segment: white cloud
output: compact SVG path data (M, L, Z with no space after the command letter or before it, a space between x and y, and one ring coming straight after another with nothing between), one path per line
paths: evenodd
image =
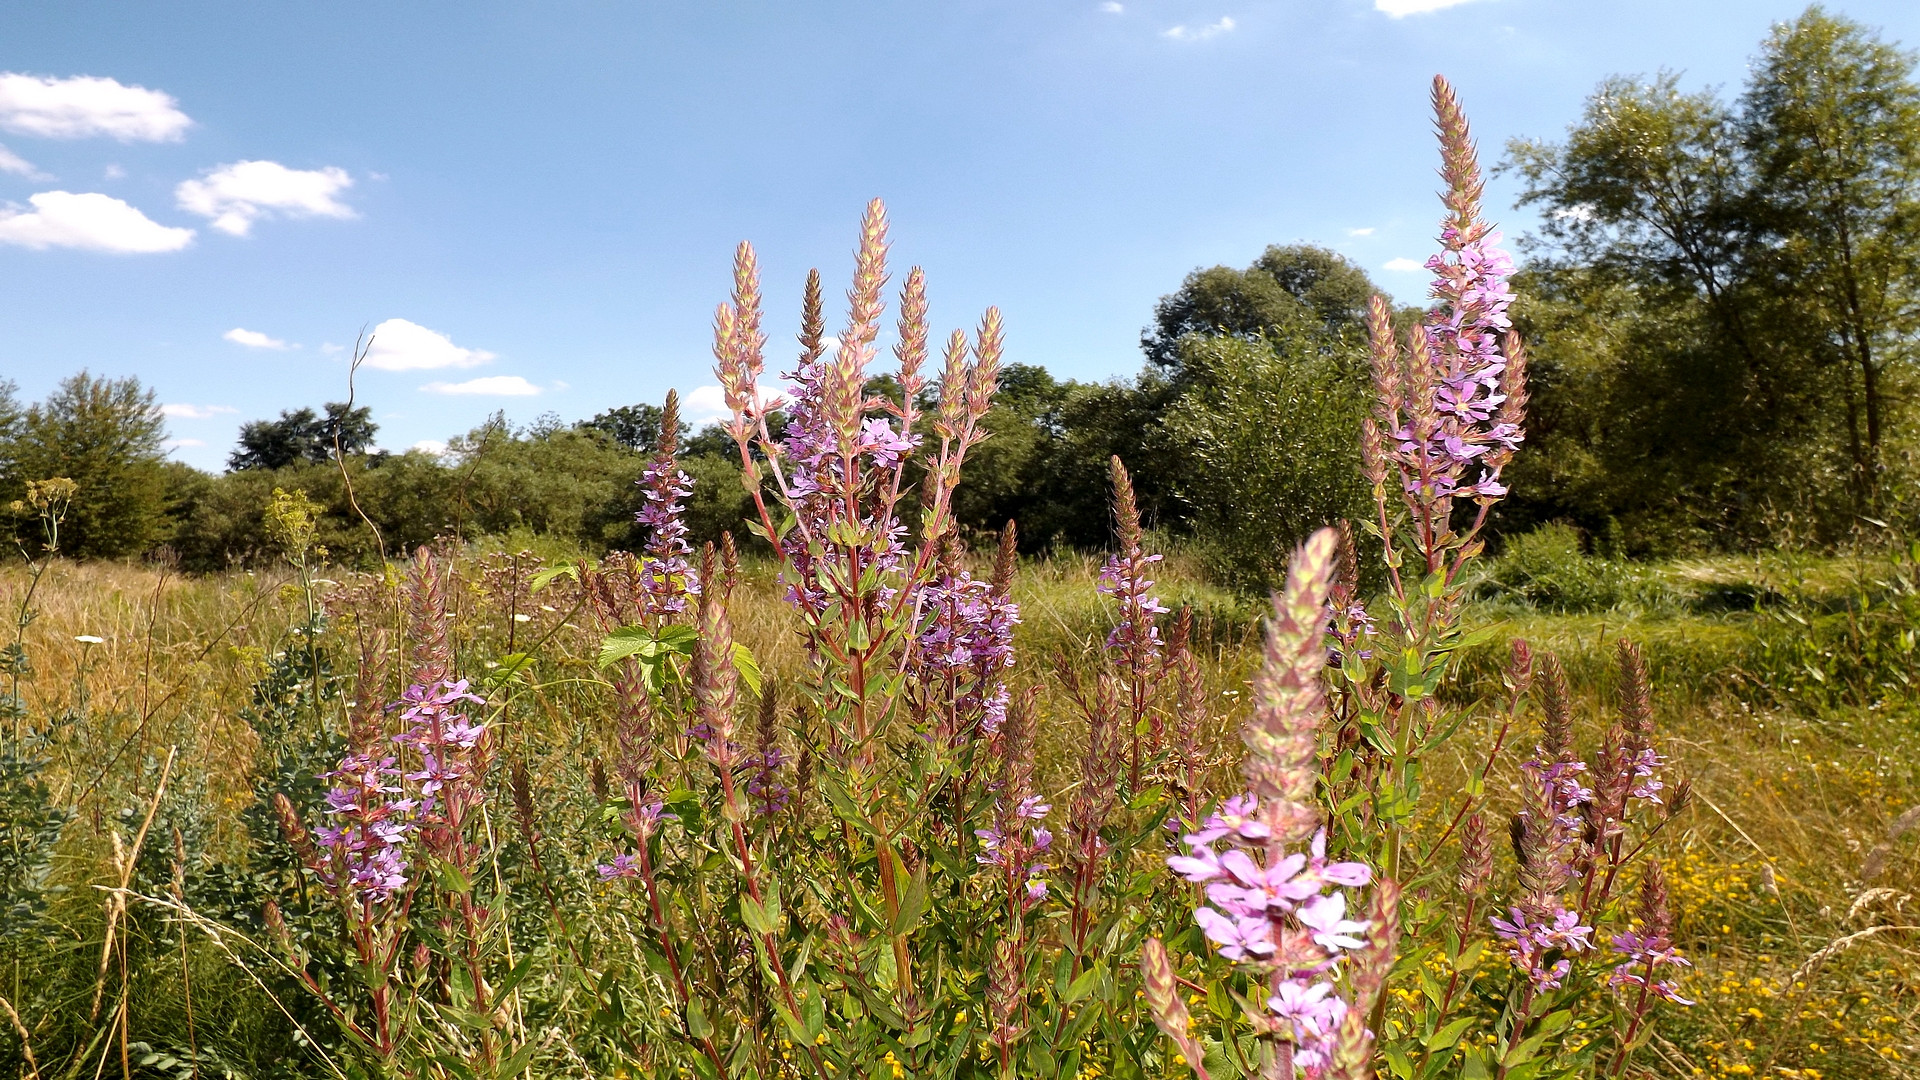
M408 449L414 451L421 451L434 456L444 455L448 449L448 444L443 440L425 439L412 444Z
M80 76L62 79L0 72L0 128L27 135L54 138L111 137L123 141L175 141L193 121L178 109L176 100L164 92L122 84L111 78Z
M1427 13L1444 9L1470 2L1472 0L1375 0L1374 9L1396 19L1403 18L1409 15Z
M127 174L125 168L115 163L107 165L103 171L103 175L105 179L111 180L124 179Z
M263 332L236 327L224 333L222 339L249 348L277 350L284 350L289 348L288 342L274 338Z
M405 319L390 318L374 327L364 366L378 370L398 371L472 367L494 359L495 353L456 346L447 336Z
M732 413L726 404L723 390L718 384L698 386L682 396L680 403L681 414L689 423L697 426L729 418ZM776 407L782 396L779 389L763 382L760 387L763 402Z
M1388 261L1383 265L1383 269L1395 272L1410 272L1422 270L1425 264L1406 257L1398 257Z
M217 415L237 413L236 409L232 407L213 405L205 406L181 403L161 405L161 411L164 416L175 419L196 420L210 419Z
M1351 228L1346 231L1348 236L1353 237L1364 237L1371 236L1377 230L1373 227L1364 227L1362 228Z
M31 211L0 209L0 241L39 250L55 246L116 253L149 253L175 251L187 246L195 235L192 229L161 226L122 200L98 193L73 194L61 190L30 195Z
M1100 6L1100 10L1105 13L1112 14L1120 14L1124 12L1124 8L1123 4L1114 0L1106 0Z
M33 165L4 146L0 146L0 172L10 173L36 180L51 179Z
M539 395L541 389L520 376L486 376L458 383L433 382L419 388L426 392L453 395L527 396Z
M168 440L165 444L170 448L189 448L204 447L208 444L203 440L191 438L177 438Z
M212 227L236 236L247 235L254 221L276 211L291 217L353 218L354 211L334 196L354 183L345 170L335 167L312 170L291 169L274 161L240 161L213 169L204 178L184 181L176 189L176 197L182 209L212 219Z
M1231 16L1224 16L1214 23L1198 27L1190 27L1183 24L1172 27L1162 32L1162 36L1171 40L1182 41L1202 41L1233 31L1237 24Z
M1595 217L1595 213L1591 205L1582 203L1569 207L1557 208L1551 211L1551 217L1560 220L1570 220L1583 223L1592 221Z

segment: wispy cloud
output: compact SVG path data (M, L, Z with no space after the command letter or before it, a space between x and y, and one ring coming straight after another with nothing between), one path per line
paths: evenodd
M1124 5L1116 0L1106 0L1100 5L1100 9L1103 13L1112 14L1122 14L1124 11Z
M355 217L354 210L334 197L354 183L345 170L335 167L312 170L291 169L274 161L243 161L217 167L201 178L182 182L175 191L180 208L211 219L212 227L236 236L246 236L256 220L277 212L290 217L327 217L339 219Z
M248 348L277 350L285 350L291 347L283 340L274 338L263 332L236 327L224 333L222 339Z
M519 396L534 396L541 393L540 388L520 376L486 376L458 383L435 382L424 385L420 389L426 392L451 395Z
M195 448L204 447L208 444L203 440L192 438L177 438L168 440L165 445L170 448Z
M55 191L30 195L31 211L0 209L0 242L37 250L58 247L122 254L170 252L185 248L195 235L192 229L161 226L127 203L100 193L74 193Z
M1375 0L1374 9L1396 19L1411 15L1428 13L1472 2L1472 0Z
M391 317L373 328L373 339L365 360L365 366L372 369L394 371L473 367L495 359L495 353L457 346L447 336L405 319Z
M236 408L216 405L198 405L182 403L171 403L161 405L161 413L168 418L190 420L205 420L220 415L237 413Z
M727 418L730 414L721 386L715 385L697 386L681 398L681 414L690 424L699 425ZM760 386L763 399L771 403L776 401L782 396L778 386L763 382ZM829 350L835 346L829 343Z
M448 449L448 445L444 440L427 439L414 442L408 450L424 452L437 457L446 453Z
M1419 271L1424 268L1422 263L1413 259L1402 257L1396 257L1383 264L1383 269L1394 272L1410 272Z
M48 175L42 172L29 162L4 146L0 146L0 171L36 180L51 179Z
M1162 32L1162 36L1168 39L1178 41L1203 41L1231 32L1236 29L1237 24L1231 16L1224 16L1216 22L1202 26L1194 27L1183 24L1174 26Z
M1365 237L1373 235L1376 230L1375 227L1362 227L1360 228L1351 228L1346 230L1347 235L1351 237Z
M122 84L111 78L80 76L68 78L42 77L10 72L0 74L0 128L17 133L52 138L112 137L121 141L177 141L193 121L178 109L176 100L164 92Z

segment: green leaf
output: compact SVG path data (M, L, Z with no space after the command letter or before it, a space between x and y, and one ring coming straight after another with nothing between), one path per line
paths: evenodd
M751 931L760 934L770 934L775 931L776 925L774 920L760 903L745 894L738 898L742 920Z
M531 577L530 592L537 593L549 586L552 582L564 577L578 582L580 568L579 564L567 564L543 568Z
M1475 1019L1470 1016L1459 1018L1449 1023L1425 1041L1424 1046L1430 1053L1450 1049L1458 1043L1461 1037L1474 1023Z
M686 1013L687 1030L695 1039L704 1039L710 1037L714 1030L699 1001L690 1001L687 1006Z
M905 895L901 900L898 916L894 921L891 931L894 936L903 936L913 933L921 923L929 905L926 863L922 862L916 868ZM894 859L897 876L904 876L904 866L897 855L889 854Z
M736 642L733 646L733 664L742 681L754 695L759 696L762 691L762 672L750 648L743 643Z
M496 662L498 666L488 671L481 681L482 685L491 688L497 688L515 679L534 664L534 658L531 653L518 652L502 655Z
M1097 961L1074 980L1062 996L1062 1002L1069 1004L1075 1003L1089 995L1098 984L1104 973L1103 965Z
M530 1064L537 1047L536 1043L529 1042L499 1064L494 1074L500 1080L509 1080L523 1072Z

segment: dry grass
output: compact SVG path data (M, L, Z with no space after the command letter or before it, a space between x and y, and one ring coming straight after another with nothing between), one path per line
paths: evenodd
M1674 1076L1920 1077L1920 970L1911 925L1920 924L1920 835L1917 712L1907 701L1817 714L1761 708L1708 679L1749 644L1739 623L1727 619L1513 616L1502 629L1564 656L1588 704L1581 739L1591 746L1607 720L1611 643L1623 634L1645 643L1661 678L1660 715L1666 750L1694 782L1697 799L1671 849L1683 944L1698 965L1685 984L1700 1006L1670 1017L1646 1064ZM168 752L176 754L172 797L197 807L215 857L244 861L250 840L243 822L264 763L248 710L272 659L296 645L305 602L289 573L235 574L189 580L150 566L60 563L46 576L26 641L36 672L24 691L32 713L58 726L49 774L57 803L81 814L62 842L67 882L102 882L114 874L108 823L144 808ZM461 650L474 669L530 640L548 639L532 686L539 703L508 737L515 752L535 757L591 752L601 734L581 725L574 694L589 693L595 638L564 584L527 601L525 621L513 622L491 601L470 558L461 604L470 629ZM1054 658L1093 650L1108 626L1091 559L1064 557L1025 566L1016 588L1024 618L1018 679L1045 681ZM1208 681L1223 709L1216 730L1225 760L1242 705L1259 610L1203 583L1193 569L1173 559L1160 592L1172 606L1194 605ZM771 672L791 674L804 661L769 566L748 565L738 592L736 630ZM1430 790L1442 798L1480 758L1492 720L1469 724L1444 759L1429 763ZM1050 693L1042 705L1047 757L1069 753L1072 710ZM25 586L24 571L0 567L0 610L12 611ZM1466 660L1467 686L1483 685L1490 654ZM1797 580L1826 576L1845 589L1844 569L1824 568Z

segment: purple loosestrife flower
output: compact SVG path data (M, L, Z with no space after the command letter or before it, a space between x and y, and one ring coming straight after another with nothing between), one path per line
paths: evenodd
M997 732L1004 721L1009 696L999 674L1014 665L1013 632L1019 621L1019 607L989 581L976 580L966 571L942 574L922 588L918 596L926 625L913 642L909 666L924 686L943 687L950 696L957 722L951 736L961 736L970 724L988 735Z
M1045 818L1052 808L1035 796L1026 796L1014 809L1011 819L974 832L982 845L982 851L975 859L980 865L1001 868L1025 882L1025 908L1030 908L1046 897L1048 889L1046 875L1049 865L1035 860L1050 849L1053 838L1052 830L1033 824Z
M669 391L663 410L658 449L638 482L646 502L635 516L637 523L648 529L639 570L639 583L644 613L655 616L676 615L685 611L687 597L699 593L699 580L689 564L692 551L687 539L688 528L684 520L684 500L692 494L693 480L678 467L675 457L680 425L677 392Z
M1564 956L1590 949L1592 928L1581 924L1576 913L1559 907L1544 916L1537 912L1531 920L1521 907L1509 908L1510 919L1490 918L1496 934L1506 943L1509 958L1528 977L1536 991L1557 989L1571 970L1571 962ZM1555 952L1562 955L1550 958Z
M1368 317L1377 413L1364 424L1363 449L1367 475L1383 499L1391 471L1418 526L1430 569L1439 569L1439 551L1457 540L1450 524L1455 499L1480 503L1476 532L1492 502L1508 493L1500 473L1524 438L1521 422L1526 400L1526 357L1510 321L1512 258L1499 246L1500 236L1481 216L1482 180L1468 124L1450 85L1436 77L1432 99L1442 148L1446 214L1439 238L1442 250L1425 264L1436 275L1429 294L1436 302L1403 348L1396 339L1388 306L1377 296L1370 305Z
M1691 962L1682 956L1665 935L1650 935L1632 930L1612 936L1611 943L1613 950L1623 958L1610 975L1609 985L1616 988L1626 987L1643 988L1654 997L1689 1007L1697 1002L1681 996L1676 981L1655 979L1652 973L1663 967L1691 967Z
M779 746L769 746L764 749L747 755L743 762L747 769L745 789L750 797L752 812L757 815L771 814L785 809L790 801L791 789L779 780L779 770L792 760Z
M1100 594L1113 596L1119 601L1124 617L1138 611L1149 620L1170 610L1150 593L1156 581L1145 576L1153 564L1163 560L1160 554L1137 554L1131 559L1117 553L1108 556L1099 574L1096 589ZM1134 622L1129 619L1115 626L1108 636L1106 643L1109 649L1125 650L1133 643ZM1157 651L1163 643L1158 625L1148 620L1144 638L1149 651Z
M323 875L330 888L358 895L373 903L382 903L407 885L405 847L419 804L417 800L396 797L404 792L394 781L401 776L395 758L350 753L333 771L321 775L335 784L327 793L325 813L336 823L313 830L317 845L331 852L346 878L331 873Z
M606 882L635 879L639 877L641 872L637 856L630 854L621 854L615 856L610 864L600 864L595 867L600 881Z
M484 704L484 700L470 692L467 680L439 681L430 686L412 685L403 693L401 717L408 727L392 740L418 753L421 768L404 776L420 792L422 817L445 819L458 812L444 806L450 796L477 796L477 774L482 764L480 752L486 729L484 724L475 724L455 708L461 703Z
M1337 977L1345 957L1390 948L1394 927L1348 918L1348 889L1371 884L1374 874L1364 863L1329 860L1316 795L1319 758L1318 729L1326 707L1319 671L1325 660L1326 614L1336 542L1332 529L1315 535L1294 558L1286 586L1267 625L1266 658L1255 684L1256 712L1243 733L1249 752L1243 769L1253 790L1229 799L1182 840L1188 853L1168 858L1168 867L1187 881L1203 886L1208 904L1195 910L1195 922L1224 957L1243 965L1265 981L1271 1035L1281 1041L1295 1074L1314 1079L1328 1074L1350 1004L1339 994Z

